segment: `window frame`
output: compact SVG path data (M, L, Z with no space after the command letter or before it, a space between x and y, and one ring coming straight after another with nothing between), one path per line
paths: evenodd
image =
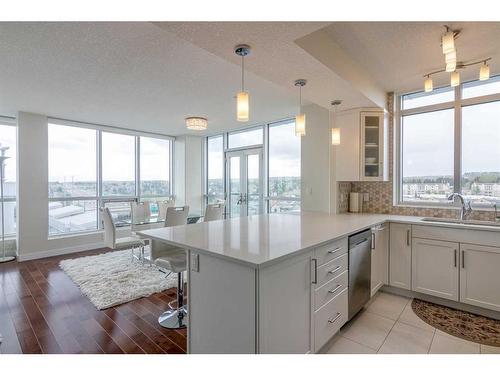
M96 195L83 197L74 196L68 197L52 197L48 196L48 202L89 201L96 201L98 209L96 214L97 220L97 224L96 229L53 234L49 232L49 226L47 226L47 234L49 239L93 233L103 231L100 209L104 208L106 203L121 202L139 202L143 199L161 198L164 197L175 198L174 185L174 177L173 162L175 142L175 137L160 134L136 131L115 127L54 118L48 118L47 127L51 124L96 130L96 162L97 172L96 177L97 181ZM103 132L134 136L134 157L135 167L134 178L135 194L126 196L107 196L103 195L102 162L102 134ZM140 137L156 138L170 141L169 154L169 185L170 195L147 196L143 197L140 190ZM127 225L121 225L117 227L127 227Z
M17 125L16 118L12 117L4 116L0 116L0 125L6 126L10 126L16 129L16 133L15 140L17 144ZM16 190L15 195L14 197L10 196L6 197L4 194L3 201L5 203L14 202L16 207L16 212L17 210L17 186L18 182L17 167L17 155L16 158ZM16 238L18 229L16 224L15 233L5 234L5 239L9 239Z
M228 132L216 133L205 136L203 143L203 156L204 160L203 165L203 181L204 193L203 195L205 204L208 204L208 139L222 136L223 142L223 183L224 199L227 200L227 188L226 184L227 176L227 171L225 165L225 154L229 151L235 151L253 148L262 148L264 161L263 162L263 175L264 179L263 183L264 201L264 208L266 213L269 213L269 200L292 201L302 202L302 197L269 197L269 129L274 126L278 126L295 121L294 117L288 117L284 119L251 126L249 127L238 129ZM229 135L253 130L261 128L263 132L263 143L241 147L229 148Z
M494 102L500 102L500 93L484 95L465 99L462 98L463 86L475 81L470 81L464 82L454 88L454 100L452 101L403 110L402 97L413 93L398 94L395 103L395 122L394 120L395 133L393 139L393 149L394 153L393 162L393 189L395 193L393 196L393 202L394 206L409 207L442 208L458 208L454 206L452 201L444 203L434 202L429 201L413 202L403 201L402 192L402 152L403 148L402 141L402 135L403 117L406 116L426 113L449 109L453 109L454 113L454 167L453 171L454 181L453 193L462 193L462 108L469 106L489 103ZM493 201L490 206L489 204L472 203L472 205L483 210L494 210ZM492 77L489 79L500 80L500 76Z

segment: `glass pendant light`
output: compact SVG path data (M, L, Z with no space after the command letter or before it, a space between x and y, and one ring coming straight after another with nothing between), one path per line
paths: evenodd
M452 61L448 63L446 63L446 67L445 71L448 72L452 72L456 70L456 61Z
M481 81L488 80L490 77L490 69L485 60L483 64L480 68L479 79Z
M443 54L446 54L452 52L455 48L454 40L455 36L455 32L446 27L447 29L446 33L442 35L442 50Z
M194 117L187 117L185 120L186 125L187 129L192 130L206 130L208 126L208 122L207 118L202 117L198 117L192 116Z
M296 136L305 136L306 134L306 116L301 111L301 90L303 86L305 86L307 81L304 79L297 79L294 84L299 87L299 114L296 115L295 122L295 132Z
M235 52L237 55L242 57L242 66L241 87L241 91L237 93L237 121L242 122L247 122L249 119L249 94L245 91L244 84L244 60L245 56L249 55L251 50L250 46L245 44L235 46Z
M450 85L453 87L455 87L459 85L460 83L460 76L458 71L453 71L451 75Z
M433 82L432 78L428 75L424 82L424 86L425 92L432 92L433 90Z
M332 128L331 129L331 144L335 146L340 145L340 139L341 141L340 134L340 128L334 127ZM335 118L336 108L343 102L340 100L333 100L330 104L334 107L333 114L333 119L335 123Z
M457 58L457 54L456 49L454 49L450 52L445 54L445 61L447 64L451 62L455 62L456 64Z

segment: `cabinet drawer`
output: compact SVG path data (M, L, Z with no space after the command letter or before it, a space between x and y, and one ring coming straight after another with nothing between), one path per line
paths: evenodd
M340 239L319 247L315 249L315 257L318 262L318 266L322 265L348 252L348 242L347 237Z
M316 312L314 314L315 351L317 352L330 338L334 336L347 321L348 309L348 291L346 288L344 291Z
M348 269L348 254L343 254L345 255L340 256L321 266L317 270L317 283L316 287L321 287L327 282L331 280L342 273Z
M315 291L315 310L317 310L324 305L334 298L342 292L348 287L348 273L349 272L345 271L339 275L335 277L330 281Z

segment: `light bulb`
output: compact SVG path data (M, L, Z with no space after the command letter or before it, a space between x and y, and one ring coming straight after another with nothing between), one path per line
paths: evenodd
M237 94L237 121L242 122L247 122L249 119L249 96L247 92L243 91L242 91Z
M490 71L489 67L485 61L484 64L480 66L479 80L481 81L488 80L490 77Z
M450 83L452 87L455 87L459 85L460 83L460 77L459 72L455 71L453 73L452 71Z
M295 122L295 132L296 136L305 136L306 134L306 119L305 114L299 113L300 114L296 115Z
M427 77L425 80L424 84L425 92L432 92L433 90L433 82L431 77Z

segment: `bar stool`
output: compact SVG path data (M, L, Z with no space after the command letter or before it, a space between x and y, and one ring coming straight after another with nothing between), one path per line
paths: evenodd
M155 264L160 267L168 269L177 274L178 281L177 286L177 309L172 308L162 313L158 319L159 324L164 328L175 329L187 327L187 308L184 304L184 282L183 273L187 268L187 260L185 251L180 249L173 249L165 255L155 260Z

